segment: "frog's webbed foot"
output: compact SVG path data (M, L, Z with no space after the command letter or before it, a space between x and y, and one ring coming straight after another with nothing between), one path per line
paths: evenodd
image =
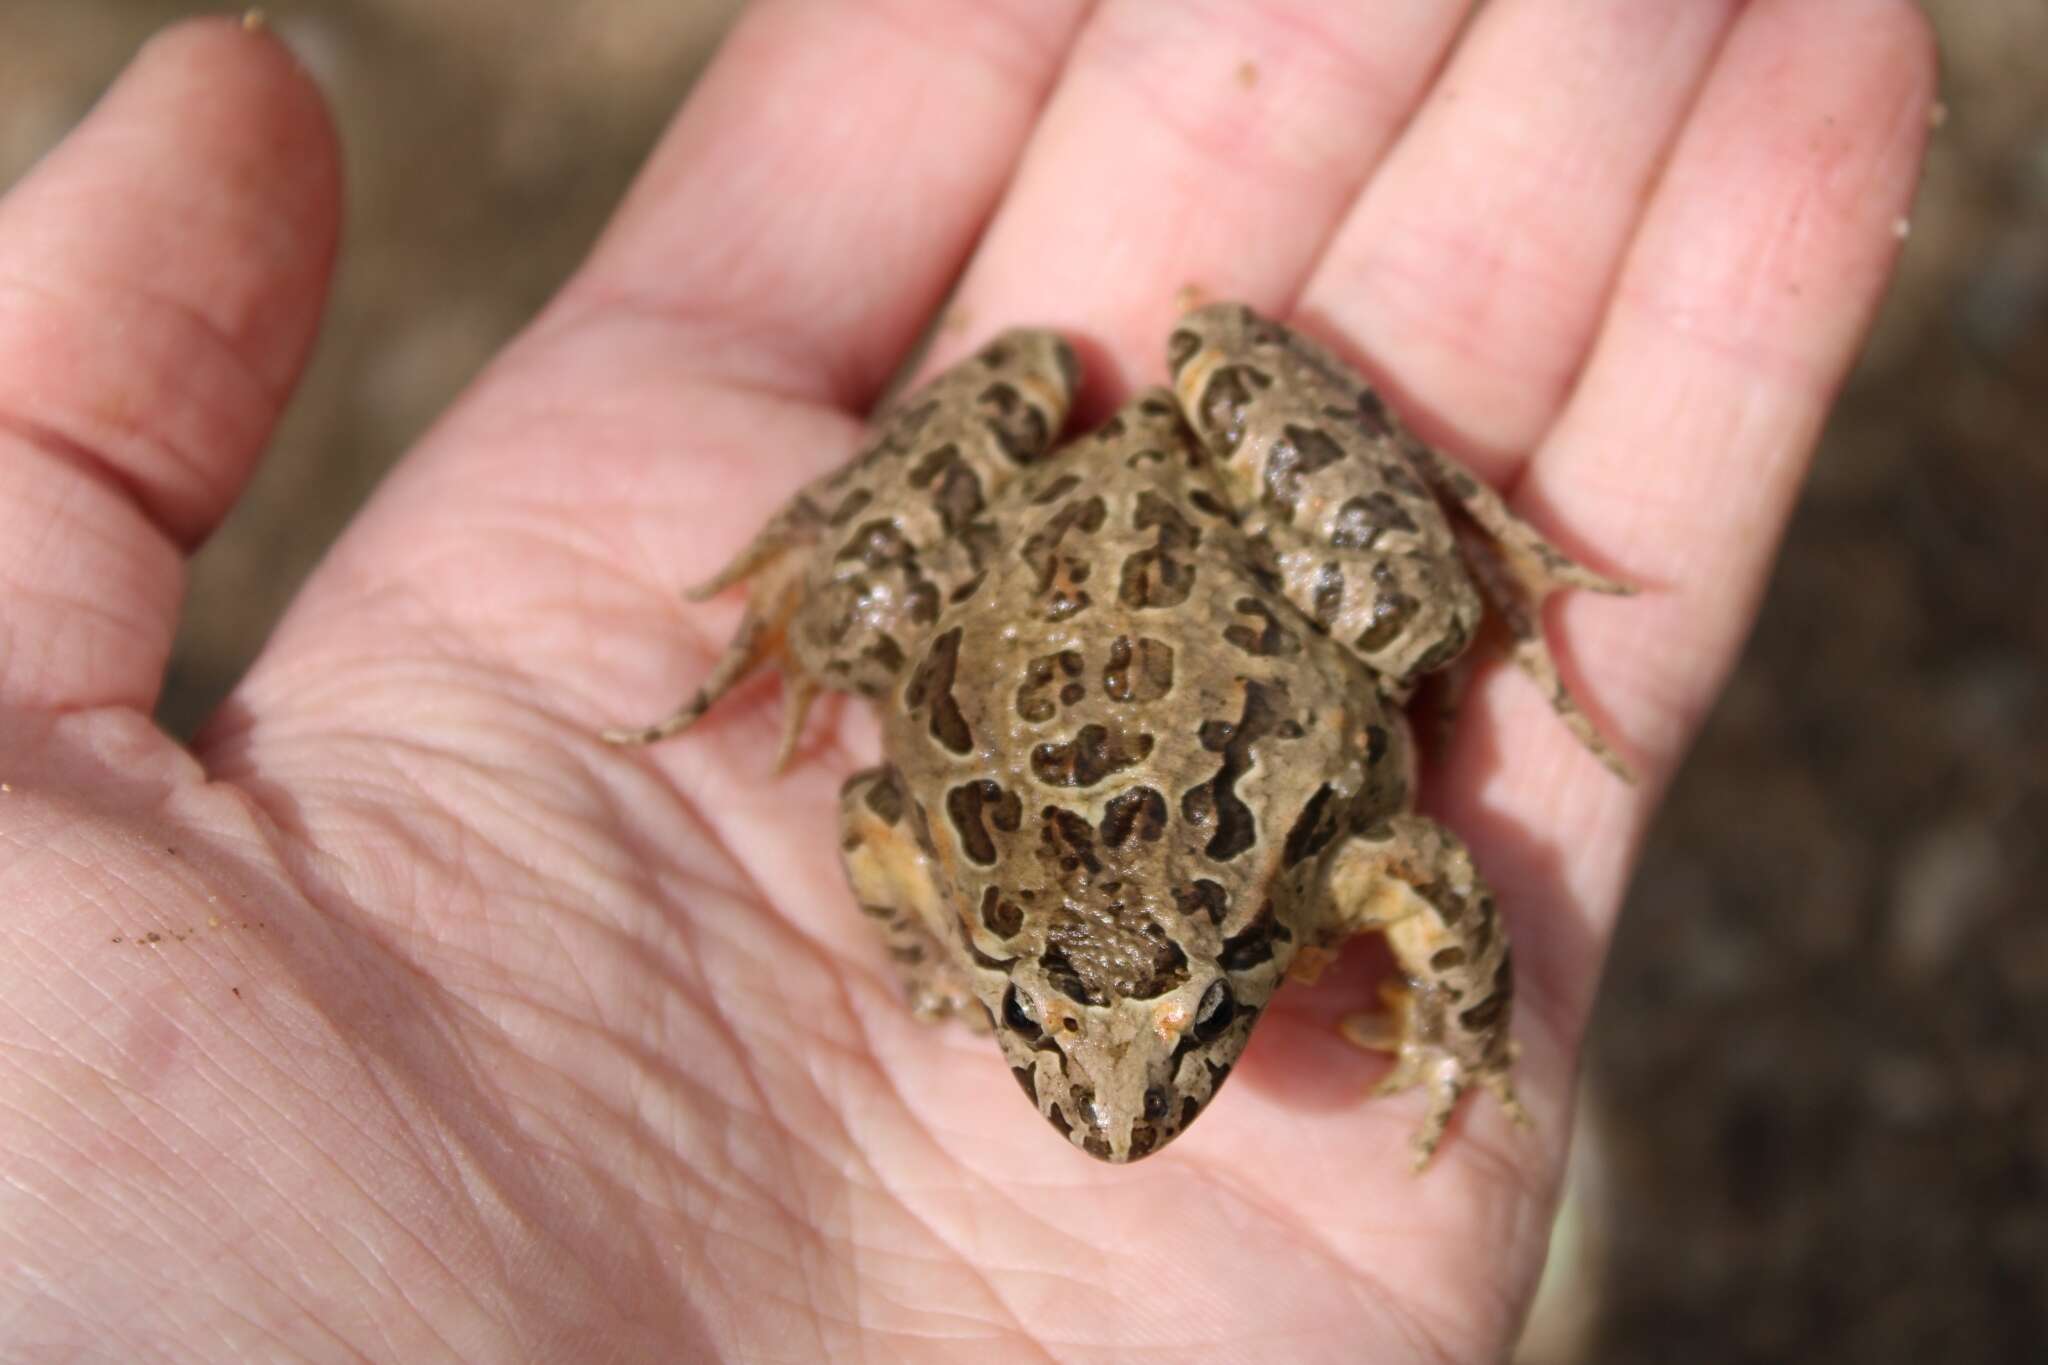
M751 580L749 599L739 627L702 684L685 702L663 718L645 725L602 730L601 739L615 745L649 745L682 731L702 716L721 696L760 667L773 666L782 673L784 688L782 731L774 768L781 770L792 754L817 685L788 652L787 630L804 598L809 543L792 539L781 517L716 576L686 593L691 600L701 600L743 580Z
M1545 600L1558 591L1574 588L1612 595L1633 595L1634 587L1581 566L1511 511L1496 491L1451 459L1411 438L1402 442L1407 453L1437 492L1452 499L1470 520L1457 526L1460 551L1490 608L1511 635L1510 658L1541 689L1558 716L1586 748L1623 781L1634 781L1629 767L1578 704L1563 681L1543 630L1542 611Z
M1340 1025L1345 1038L1362 1047L1394 1053L1396 1063L1376 1093L1422 1087L1429 1097L1425 1117L1412 1142L1413 1163L1418 1170L1430 1160L1462 1095L1475 1084L1492 1091L1518 1126L1529 1121L1514 1094L1509 1075L1518 1050L1509 1034L1513 986L1510 956L1492 896L1457 837L1426 817L1406 813L1345 839L1331 854L1326 885L1342 930L1382 932L1405 981L1382 989L1386 1012L1348 1017Z
M1411 1140L1411 1165L1419 1172L1431 1159L1463 1094L1476 1082L1496 1096L1510 1122L1526 1131L1534 1125L1515 1093L1509 1068L1520 1052L1517 1043L1506 1043L1504 1065L1475 1067L1440 1043L1424 1041L1418 1027L1416 989L1392 983L1381 988L1384 1013L1349 1015L1339 1022L1344 1039L1363 1049L1393 1053L1396 1063L1374 1089L1374 1095L1388 1095L1416 1087L1425 1088L1428 1099L1424 1120Z

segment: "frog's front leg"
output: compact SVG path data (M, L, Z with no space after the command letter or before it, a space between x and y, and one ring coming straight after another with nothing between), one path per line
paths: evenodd
M1331 852L1326 884L1341 932L1382 931L1405 981L1382 991L1389 1009L1385 1014L1354 1016L1343 1021L1344 1036L1360 1046L1395 1053L1395 1066L1379 1087L1380 1094L1422 1085L1428 1096L1427 1114L1411 1145L1416 1169L1428 1163L1463 1092L1476 1083L1494 1093L1518 1127L1529 1119L1514 1095L1510 1071L1518 1050L1509 1033L1513 988L1510 952L1492 896L1462 843L1440 824L1418 815L1402 814L1348 837Z
M956 1016L980 1031L989 1023L957 958L938 938L946 910L934 860L926 846L930 837L917 829L918 811L903 791L893 768L879 767L856 772L841 789L841 851L848 879L861 909L876 926L903 977L913 1014L926 1021Z
M691 725L726 691L760 667L773 666L785 677L784 726L778 768L794 748L806 706L821 688L878 696L888 689L951 592L984 569L1001 536L985 513L999 487L1049 449L1064 422L1080 372L1073 351L1059 336L1039 329L1011 329L902 400L878 419L866 445L843 467L799 490L723 571L688 594L698 600L745 581L751 590L741 625L702 685L670 714L650 724L606 730L602 738L617 745L654 743Z

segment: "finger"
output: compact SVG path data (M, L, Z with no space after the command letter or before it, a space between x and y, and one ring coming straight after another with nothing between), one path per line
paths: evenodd
M211 530L240 490L308 351L325 288L337 230L338 170L332 132L313 86L277 42L227 21L197 21L152 40L84 123L0 204L0 603L8 631L0 649L0 702L35 707L153 704L174 629L187 551Z
M1739 0L1506 0L1483 9L1442 79L1336 236L1299 302L1302 313L1371 356L1432 437L1450 432L1461 453L1496 480L1510 471L1554 416L1592 340L1625 244L1639 219L1651 183L1740 5Z
M656 152L592 259L564 293L555 321L617 311L660 314L722 374L789 393L862 405L891 373L949 288L1005 182L1082 13L1086 0L1012 0L964 5L951 0L773 0L750 7Z
M1559 892L1530 919L1560 927L1578 905L1585 933L1539 936L1529 976L1542 978L1572 1029L1582 1022L1596 975L1585 958L1604 941L1657 785L1671 771L1734 663L1826 413L1865 334L1893 264L1929 126L1936 72L1927 21L1909 0L1764 0L1735 28L1633 246L1586 373L1524 479L1517 501L1550 523L1598 529L1601 551L1651 590L1626 601L1576 595L1562 610L1595 710L1607 714L1652 779L1638 792L1619 788L1577 753L1540 698L1495 676L1475 699L1475 728L1460 739L1446 788L1467 792L1459 817L1499 839L1505 851L1494 878L1511 886L1521 874ZM1572 854L1561 870L1553 852L1517 843L1513 830L1538 826ZM1517 756L1503 769L1485 751L1496 746Z
M1093 341L1097 359L1152 375L1163 368L1162 344L1188 287L1210 298L1238 298L1271 309L1291 301L1328 234L1409 113L1453 38L1467 6L1462 0L1365 8L1303 0L1197 0L1173 6L1174 21L1162 24L1155 0L1108 0L1088 27L1035 135L1015 183L961 286L957 332L932 358L940 364L998 325L1029 319Z

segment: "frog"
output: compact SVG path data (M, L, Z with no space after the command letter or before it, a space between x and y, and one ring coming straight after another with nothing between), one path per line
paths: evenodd
M1157 1153L1208 1109L1282 984L1312 979L1354 935L1381 934L1395 964L1377 1007L1341 1021L1347 1040L1394 1057L1376 1092L1424 1091L1424 1114L1408 1145L1415 1170L1428 1165L1466 1093L1488 1091L1517 1126L1530 1122L1513 1086L1513 959L1496 899L1461 839L1415 808L1419 748L1408 712L1420 685L1459 662L1489 616L1504 625L1513 658L1592 753L1625 778L1626 768L1562 683L1542 625L1542 602L1558 590L1630 591L1565 555L1460 463L1421 441L1365 377L1306 334L1236 302L1193 308L1170 331L1166 386L1142 389L1092 432L1060 439L1082 376L1073 348L1050 329L1013 328L887 408L851 460L798 491L698 597L746 582L750 596L732 642L691 698L657 723L605 732L615 744L649 744L689 728L741 678L774 667L787 688L779 763L788 760L809 701L821 688L864 695L879 709L882 759L840 789L841 856L855 902L877 929L920 1019L958 1019L992 1036L1025 1096L1058 1133L1091 1157L1122 1164Z

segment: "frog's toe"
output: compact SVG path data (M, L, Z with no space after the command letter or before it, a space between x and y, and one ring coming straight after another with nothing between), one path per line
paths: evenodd
M911 1013L921 1023L934 1025L955 1019L971 1032L988 1033L993 1029L987 1012L973 992L963 973L945 968L944 963L908 961L899 955L896 960L903 964L906 994Z
M1639 590L1633 583L1597 572L1565 556L1544 541L1542 559L1544 567L1542 585L1553 591L1566 588L1574 588L1612 596L1636 596Z
M1391 1009L1387 1013L1353 1015L1342 1019L1339 1030L1348 1041L1362 1048L1394 1054L1394 1064L1371 1092L1382 1097L1421 1087L1427 1095L1427 1111L1410 1144L1412 1167L1419 1172L1432 1158L1463 1095L1476 1083L1494 1095L1512 1124L1525 1130L1534 1125L1515 1094L1509 1069L1517 1050L1511 1044L1504 1064L1496 1067L1470 1064L1445 1047L1409 1037L1408 992L1399 987L1387 987L1382 993Z
M604 742L622 746L649 745L687 729L729 690L763 666L780 670L790 688L786 701L783 743L777 762L778 769L794 749L796 734L815 686L801 674L787 652L787 626L803 598L804 564L795 554L781 554L749 566L753 589L739 626L702 685L685 702L663 718L646 725L610 728L599 732Z
M1411 1168L1418 1172L1425 1168L1437 1150L1461 1099L1476 1078L1466 1065L1442 1049L1418 1045L1404 1049L1392 1071L1375 1087L1375 1094L1391 1094L1420 1086L1428 1097L1425 1115L1410 1141ZM1505 1074L1485 1077L1480 1082L1502 1098L1511 1118L1520 1126L1528 1123L1527 1116L1514 1096Z
M1455 1064L1446 1058L1432 1070L1433 1074L1424 1083L1428 1096L1428 1106L1422 1123L1410 1140L1411 1169L1419 1173L1426 1167L1441 1141L1464 1088L1463 1080Z
M1585 712L1562 679L1554 657L1545 639L1540 634L1517 640L1510 655L1517 667L1538 686L1548 698L1553 711L1577 740L1622 782L1633 784L1635 780L1631 767Z
M1511 1078L1504 1072L1486 1076L1482 1082L1500 1104L1503 1112L1514 1127L1525 1132L1534 1130L1534 1121L1515 1093Z

